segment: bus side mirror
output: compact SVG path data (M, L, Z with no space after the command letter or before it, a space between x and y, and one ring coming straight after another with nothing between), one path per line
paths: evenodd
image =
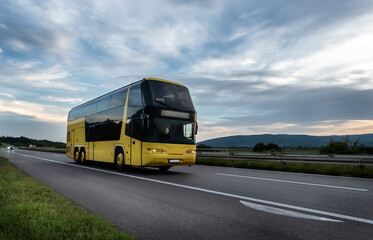
M147 114L141 114L140 117L140 119L148 119L149 117L149 115Z
M140 116L140 120L141 119L143 123L143 127L147 129L149 128L149 115L147 114L141 114Z
M195 135L197 135L198 129L198 124L199 123L195 122Z

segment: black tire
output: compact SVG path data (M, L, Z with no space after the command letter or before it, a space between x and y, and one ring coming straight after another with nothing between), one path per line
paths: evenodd
M170 166L162 166L158 168L160 169L159 170L162 172L166 172L172 167Z
M86 159L86 155L85 150L83 147L80 152L80 164L85 165L87 163Z
M78 148L76 148L74 152L74 159L77 164L80 164L80 153Z
M117 150L115 156L115 165L117 169L122 171L123 170L126 168L125 161L125 156L122 148L121 148Z

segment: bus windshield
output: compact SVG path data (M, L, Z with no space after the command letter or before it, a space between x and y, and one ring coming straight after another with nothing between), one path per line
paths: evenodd
M149 123L145 130L144 135L144 141L149 142L171 143L188 144L195 144L195 123L191 121L185 120L181 120L161 118L153 118L149 119Z
M166 107L175 110L181 110L194 112L195 111L189 92L187 88L179 85L165 82L155 81L147 81L151 95L151 99L150 104L152 106L162 107Z

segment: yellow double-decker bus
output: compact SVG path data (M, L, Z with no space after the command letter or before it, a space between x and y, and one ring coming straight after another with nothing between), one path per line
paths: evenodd
M130 84L73 108L69 111L67 125L67 132L66 155L80 164L84 164L88 161L106 162L113 163L121 170L129 166L157 167L161 170L168 170L171 166L187 165L191 166L195 163L196 153L195 137L197 132L196 112L188 89L184 85L171 81L155 78L144 78L144 79Z

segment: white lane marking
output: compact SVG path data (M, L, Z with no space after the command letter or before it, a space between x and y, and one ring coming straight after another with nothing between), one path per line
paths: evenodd
M359 191L369 191L366 189L354 188L339 186L328 185L320 184L309 183L303 182L299 182L283 180L273 179L256 177L244 176L240 175L236 175L220 173L215 173L218 175L234 177L243 178L253 179L260 180L270 181L287 183L298 184L314 186L332 188L341 189Z
M240 200L241 203L246 206L253 209L273 214L281 215L298 218L314 220L323 221L337 222L341 222L343 221L322 217L321 217L314 215L306 214L294 211L277 208L263 205L259 204L251 203L244 201Z
M136 179L168 185L187 189L219 195L238 199L243 200L271 205L276 206L307 212L315 213L320 215L324 215L332 217L344 219L353 221L365 223L373 225L373 220L356 217L335 213L313 209L302 207L286 204L270 201L232 194L202 188L185 185L148 178L131 175L117 172L113 172L101 169L99 169L63 162L58 161L24 154L13 153L19 155L33 158L49 162L57 163L59 164L91 170L99 172L107 173L126 177Z

